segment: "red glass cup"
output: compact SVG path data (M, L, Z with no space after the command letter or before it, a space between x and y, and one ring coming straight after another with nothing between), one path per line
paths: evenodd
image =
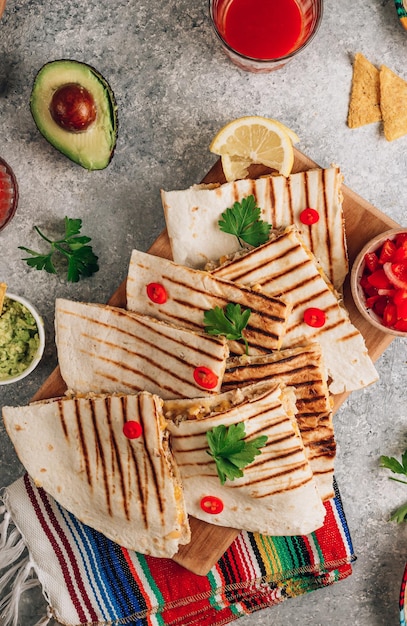
M13 217L17 208L19 195L18 190L18 186L16 178L12 169L5 160L0 157L0 231L7 226L7 225Z
M282 8L283 4L276 0L280 14L273 17L270 10L266 18L270 24L270 33L289 33L294 39L286 42L287 50L277 54L271 53L267 55L267 27L264 19L260 20L251 14L255 9L255 3L248 2L246 7L247 15L240 14L240 22L235 21L233 27L236 32L232 33L232 15L237 13L239 5L244 4L244 0L209 0L209 11L213 27L224 51L231 61L243 70L254 72L271 72L284 66L304 50L314 38L319 28L323 13L323 0L286 0L290 11L285 14ZM264 39L263 51L260 55L256 50L260 39ZM251 53L249 42L252 38L254 47ZM296 26L289 21L295 17ZM239 45L239 41L245 44L243 48ZM271 34L268 41L271 42L273 37ZM230 42L233 35L234 43ZM297 15L292 13L293 8Z

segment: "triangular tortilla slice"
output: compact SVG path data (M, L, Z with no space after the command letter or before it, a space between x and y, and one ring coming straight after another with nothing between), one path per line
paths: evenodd
M127 395L62 398L21 407L3 407L3 417L6 428L20 460L37 486L42 487L64 507L80 520L120 545L132 550L158 557L172 557L178 550L179 545L190 542L190 533L179 472L169 447L168 432L162 410L163 401L156 396L144 392L134 395ZM142 429L141 436L132 440L125 436L123 426L129 421L138 423Z
M262 381L282 382L294 388L296 397L296 418L309 462L317 483L318 491L324 501L334 497L333 481L336 446L333 427L332 404L327 384L321 348L317 342L305 346L277 351L268 355L247 357L236 357L228 359L227 366L222 385L222 392Z
M183 481L186 506L189 514L199 519L216 525L242 529L269 535L298 535L310 533L323 525L325 511L303 445L295 418L295 396L292 389L273 383L259 383L252 386L221 394L216 398L200 399L194 402L185 400L164 402L164 414L175 423L167 425L171 432L171 444ZM244 470L243 477L221 483L218 476L214 460L208 453L207 432L220 424L227 427L243 421L245 428L245 439L249 440L260 435L266 435L269 439L259 455ZM201 508L202 499L210 496L218 497L223 504L223 511L213 514Z
M247 287L213 276L208 272L189 268L150 254L133 250L128 271L126 292L128 309L140 314L151 316L161 320L194 330L204 331L204 313L217 306L224 310L228 303L240 305L242 310L250 309L251 313L248 324L244 330L244 335L249 345L248 349L250 354L266 353L281 347L288 317L291 307L280 299L256 292ZM165 290L166 302L156 303L148 296L147 285L157 284ZM241 354L245 352L244 340L236 341L229 340L230 353Z
M240 250L240 245L236 237L220 230L218 224L221 214L236 202L253 194L261 211L261 218L272 225L274 229L281 229L293 224L297 226L306 244L315 255L331 282L340 290L348 271L348 263L342 205L343 198L341 188L343 177L337 166L325 169L316 168L286 176L265 176L258 179L244 179L220 185L196 185L186 190L162 191L161 196L173 259L178 264L196 268L203 268L209 263L217 260L223 255L230 255ZM301 212L308 207L314 208L319 214L319 221L311 226L304 225L300 218Z
M348 127L355 128L382 120L380 92L380 78L379 71L362 53L356 53L354 60L351 93L348 114Z
M383 64L380 69L380 88L381 106L383 121L383 129L385 137L388 141L392 141L401 137L407 134L407 82Z
M55 313L56 341L61 375L70 391L86 393L90 392L103 393L132 393L143 390L158 394L164 398L190 398L219 392L229 351L224 337L212 337L204 333L196 332L118 308L105 305L76 302L64 299L57 299ZM204 373L209 370L211 385L209 389L201 385L202 375L196 376L197 372Z
M326 281L314 257L304 244L296 228L292 225L283 233L277 235L267 243L252 250L243 256L234 258L213 270L215 275L244 284L256 284L257 289L275 296L280 296L293 305L283 343L283 348L300 346L316 340L321 346L325 365L329 379L329 390L333 395L362 388L376 381L379 377L369 356L363 337L357 328L351 323L348 313L338 300L337 292ZM326 323L320 328L311 327L304 322L304 312L310 307L324 310L326 317Z

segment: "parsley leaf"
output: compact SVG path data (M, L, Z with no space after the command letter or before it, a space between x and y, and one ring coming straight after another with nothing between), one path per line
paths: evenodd
M251 195L246 198L243 198L241 202L235 202L231 208L227 208L222 214L222 218L217 222L221 231L234 235L238 238L239 243L243 248L243 242L255 247L267 242L272 225L260 219L261 212L260 208L256 206L256 201L254 195Z
M208 454L214 458L216 465L218 476L222 485L225 483L226 479L232 480L243 476L243 469L253 461L255 457L261 454L260 448L265 446L267 440L267 436L260 436L254 439L247 441L245 439L245 428L244 421L236 424L232 424L228 427L221 425L215 427L206 433L209 449Z
M247 339L243 336L243 331L246 327L252 311L249 309L242 310L240 304L227 303L225 310L218 306L204 312L204 328L207 333L211 335L223 335L229 340L238 340L243 339L246 349L246 354L248 354L248 344Z
M382 455L379 460L380 466L390 470L392 473L407 476L407 450L405 450L401 458L401 462L395 458ZM397 508L390 518L390 521L394 521L398 523L407 522L407 503ZM402 480L393 476L389 476L390 479L403 484L407 484L407 480Z
M80 231L82 226L82 220L65 217L64 224L65 230L65 234L64 238L53 241L44 235L37 226L34 227L38 234L50 245L50 251L46 254L42 254L25 247L19 246L20 249L31 255L30 257L22 258L29 266L39 270L44 270L49 273L56 274L57 271L53 262L54 255L58 253L67 259L67 280L70 282L78 282L81 277L86 277L90 276L99 270L98 258L94 253L91 246L87 245L91 240L89 236L80 235Z

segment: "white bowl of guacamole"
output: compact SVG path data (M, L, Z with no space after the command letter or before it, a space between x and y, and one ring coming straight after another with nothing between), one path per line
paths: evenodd
M0 385L17 382L32 372L38 364L42 357L45 345L45 337L43 320L35 308L24 298L7 292L5 297L3 306L0 316Z

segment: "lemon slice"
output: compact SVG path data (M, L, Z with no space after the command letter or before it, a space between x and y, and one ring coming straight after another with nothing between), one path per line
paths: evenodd
M300 140L295 132L276 120L257 116L246 116L235 120L226 125L219 131L210 144L210 151L221 156L226 180L236 180L247 175L247 169L250 164L261 164L271 168L288 177L291 172L294 160L293 144Z

